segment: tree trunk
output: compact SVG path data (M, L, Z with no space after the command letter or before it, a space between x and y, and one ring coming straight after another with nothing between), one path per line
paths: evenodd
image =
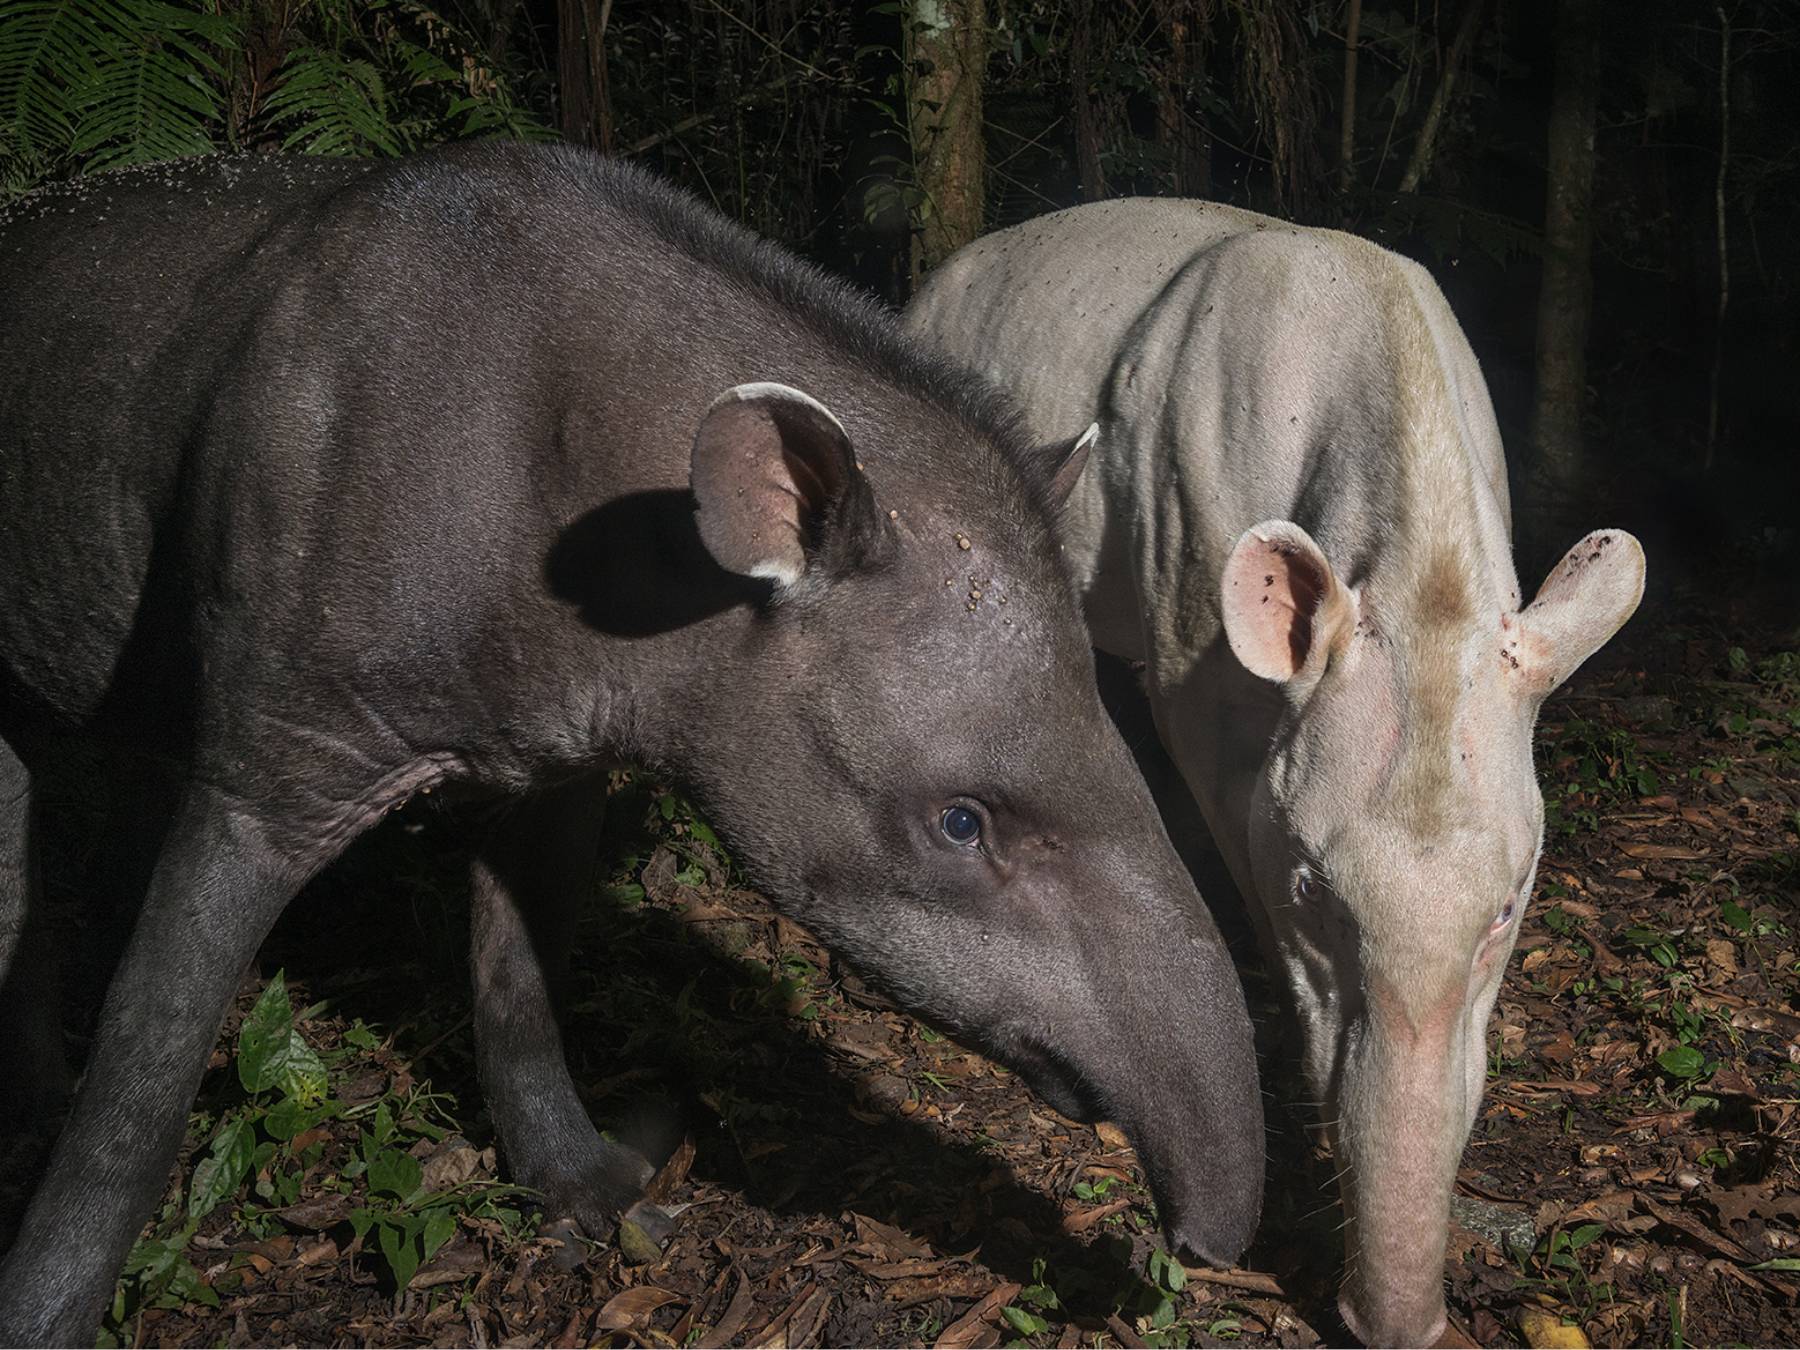
M917 183L923 195L922 218L914 249L914 279L979 235L985 224L985 145L981 102L988 44L983 0L909 0L906 11L909 122Z
M1170 156L1172 190L1177 196L1202 197L1210 194L1211 147L1208 129L1188 114L1187 96L1196 71L1204 71L1204 60L1199 56L1211 21L1211 0L1155 0L1155 11L1169 44L1169 53L1157 70L1157 139Z
M1464 12L1431 102L1399 186L1401 193L1413 193L1429 171L1441 122L1453 90L1457 74L1480 27L1480 21L1485 9L1485 0L1467 0Z
M1729 92L1731 24L1723 6L1714 8L1720 24L1719 114L1720 118L1719 160L1715 188L1715 208L1719 271L1717 306L1709 390L1709 412L1704 467L1709 473L1716 464L1720 431L1720 388L1725 320L1730 297L1730 279L1726 209L1726 189L1729 160L1730 106Z
M1544 257L1537 326L1537 385L1532 436L1543 486L1559 497L1579 484L1586 466L1582 433L1586 369L1586 344L1592 298L1590 213L1594 164L1598 50L1595 0L1562 0L1556 21L1554 87L1549 119Z
M605 38L613 0L558 0L558 80L561 132L566 140L610 152L613 147L613 129L606 67Z
M1074 119L1078 176L1083 201L1094 201L1106 197L1107 187L1101 157L1101 135L1099 118L1090 87L1092 76L1092 60L1095 43L1095 12L1098 0L1077 0L1071 51L1071 80L1073 87Z
M1346 24L1343 91L1337 187L1340 198L1348 195L1353 183L1354 131L1357 96L1357 66L1362 0L1350 0Z

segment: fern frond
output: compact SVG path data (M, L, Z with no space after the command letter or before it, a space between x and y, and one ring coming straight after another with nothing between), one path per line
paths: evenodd
M106 32L107 41L87 79L74 91L79 119L70 148L76 154L90 154L87 170L204 154L215 148L212 132L223 119L224 101L220 86L225 69L213 50L236 43L239 33L233 19L151 0L80 0Z
M292 52L281 68L279 86L264 105L270 124L295 124L282 141L282 149L322 155L352 155L372 150L395 156L406 148L389 109L389 98L381 74L371 62L347 57L340 51L309 46Z
M95 53L105 47L105 33L86 6L54 0L0 0L0 128L6 161L60 158L67 150L76 126L72 92L86 83L93 73Z

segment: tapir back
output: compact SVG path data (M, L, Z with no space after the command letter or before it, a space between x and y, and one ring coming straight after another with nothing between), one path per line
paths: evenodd
M1163 610L1183 623L1159 639L1194 653L1218 632L1218 567L1241 531L1258 520L1291 515L1350 553L1365 555L1394 537L1390 518L1408 458L1448 449L1473 467L1481 485L1483 548L1504 558L1509 519L1502 447L1478 364L1440 294L1423 269L1351 235L1297 226L1227 206L1186 200L1126 199L1060 212L977 241L942 266L907 311L907 325L1018 392L1034 422L1052 426L1098 419L1097 463L1068 504L1066 541L1099 647L1141 659L1160 636L1145 629L1144 600L1125 586L1128 578L1156 576ZM1414 370L1444 371L1457 436L1449 446L1432 445L1396 420L1395 386ZM1417 313L1423 350L1401 350L1388 315L1399 308ZM1054 359L1039 359L1045 333L1055 333ZM1126 529L1122 503L1137 517Z
M262 169L266 190L256 198L232 189L252 160L227 160L203 167L159 165L48 188L1 211L0 215L0 455L0 677L21 685L60 719L84 723L100 709L143 615L158 538L167 535L186 455L206 437L211 400L256 314L243 280L260 251L278 249L283 223L364 172L362 166L323 161L283 161L278 180ZM191 196L215 194L229 202L228 210L182 211Z

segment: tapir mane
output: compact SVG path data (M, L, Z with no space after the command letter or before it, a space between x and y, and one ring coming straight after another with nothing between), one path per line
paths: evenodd
M1387 438L1397 526L1367 585L1392 661L1403 736L1390 787L1390 808L1406 831L1421 842L1439 838L1455 823L1446 817L1459 764L1458 715L1467 699L1483 697L1483 686L1469 679L1483 624L1498 631L1503 584L1483 535L1478 496L1482 489L1473 465L1466 419L1448 375L1447 333L1433 319L1449 313L1430 278L1394 255L1370 248L1377 314L1382 325L1392 411L1391 435Z
M634 165L569 146L519 146L492 142L454 148L406 162L398 191L430 196L439 177L459 199L438 209L465 213L470 172L506 180L512 194L530 201L532 211L564 213L572 231L585 216L622 215L712 279L746 292L760 311L770 303L808 337L807 350L829 352L856 372L865 388L872 379L903 397L909 405L949 414L965 433L946 446L922 442L908 448L910 486L949 485L948 498L1018 504L1032 520L1032 533L1048 538L1048 472L1039 472L1021 412L1009 398L981 377L903 332L894 313L875 298L706 207L686 191Z

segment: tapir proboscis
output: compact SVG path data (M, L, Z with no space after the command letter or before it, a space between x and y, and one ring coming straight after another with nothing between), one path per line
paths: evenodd
M1511 516L1501 442L1479 366L1440 291L1422 267L1358 238L1198 202L1143 199L1080 206L977 241L940 267L907 312L910 327L1011 389L1041 426L1098 418L1096 458L1067 506L1067 544L1097 646L1144 663L1154 721L1247 901L1303 1027L1305 1072L1334 1146L1347 1222L1342 1312L1353 1333L1370 1344L1430 1345L1444 1329L1443 1266L1451 1186L1484 1087L1486 1025L1535 875L1544 818L1530 743L1540 702L1629 618L1643 593L1644 554L1629 533L1600 529L1577 544L1524 605L1511 558Z
M77 1343L89 1337L175 1154L222 1015L264 933L306 880L395 804L439 783L505 804L475 850L472 962L479 1075L513 1175L595 1233L638 1191L647 1167L591 1124L565 1068L554 1005L572 905L586 888L606 767L628 758L685 780L761 887L910 1008L1014 1067L1059 1110L1117 1119L1136 1142L1172 1241L1214 1261L1237 1257L1259 1214L1264 1135L1251 1032L1236 972L1097 696L1079 604L1051 538L1051 510L1081 469L1082 440L1033 449L1000 399L902 336L892 317L650 177L571 150L482 146L376 164L228 159L110 174L30 196L0 212L0 1001L9 1082L55 1101L54 1014L31 995L42 920L27 883L32 783L69 736L129 747L173 782L167 797L124 806L167 815L72 1110L0 1274L0 1344Z

